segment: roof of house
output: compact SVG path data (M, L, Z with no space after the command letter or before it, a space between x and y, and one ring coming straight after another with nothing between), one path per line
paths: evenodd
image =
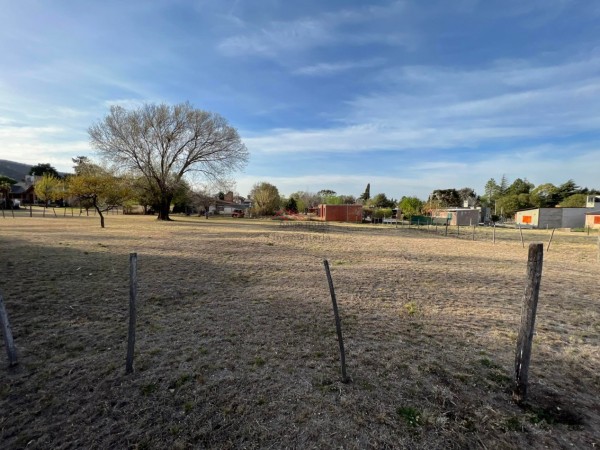
M479 214L480 210L472 208L462 207L446 207L442 208L437 208L433 210L442 211L452 211L456 212L461 211L477 211Z
M558 210L573 209L584 210L587 208L583 207L560 207L556 206L558 207L530 207L517 210L516 212L530 211L535 210Z
M31 186L31 185L25 182L19 182L11 186L11 194L21 194L26 192Z
M587 211L586 215L596 215L600 214L600 210L596 210L588 212Z

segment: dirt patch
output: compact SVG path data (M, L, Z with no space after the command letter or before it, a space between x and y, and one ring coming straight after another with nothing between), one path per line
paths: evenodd
M17 369L1 368L0 395L2 441L7 448L208 448L547 448L592 448L600 445L600 420L597 400L600 384L597 237L556 232L545 259L531 369L528 405L521 408L511 402L511 376L524 285L527 250L522 248L518 230L497 230L495 246L489 229L476 229L476 240L462 228L460 236L445 237L431 228L411 229L382 226L332 226L314 230L242 219L218 220L183 218L164 224L147 217L110 216L103 231L93 217L0 218L0 285L10 317L20 360ZM128 253L138 252L139 310L134 375L125 375L128 293ZM341 383L336 334L322 259L329 259L341 315L350 384ZM525 242L547 242L550 233L526 231Z

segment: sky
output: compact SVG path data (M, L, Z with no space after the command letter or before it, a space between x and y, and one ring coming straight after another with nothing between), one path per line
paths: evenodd
M256 182L268 181L278 187L281 194L329 189L345 195L361 195L369 182L372 195L383 192L389 197L416 196L425 200L433 189L472 187L480 195L487 180L526 178L534 184L576 182L579 186L600 189L600 2L571 0L402 0L398 1L256 0L103 0L0 0L0 158L29 164L50 163L60 171L71 172L71 158L81 155L96 157L89 143L88 128L108 114L111 104L134 109L148 102L173 104L189 101L194 107L221 114L237 129L251 156L245 170L234 174L235 190L245 196Z

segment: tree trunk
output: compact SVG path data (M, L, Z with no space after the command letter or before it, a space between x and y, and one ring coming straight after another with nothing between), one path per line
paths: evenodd
M100 219L101 228L105 228L105 222L104 217L101 210L98 206L96 202L96 200L94 197L93 204L93 205L96 211L98 212Z
M165 195L161 197L161 198L159 210L157 220L163 220L167 221L171 220L169 216L171 203L172 199L172 195Z

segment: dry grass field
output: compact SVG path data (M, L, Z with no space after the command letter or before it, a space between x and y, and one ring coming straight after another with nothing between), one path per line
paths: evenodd
M597 236L557 231L545 257L531 367L528 405L518 406L511 401L511 380L525 279L527 253L516 230L497 230L497 243L492 245L490 228L478 229L475 242L465 229L460 238L394 226L332 225L324 231L279 225L275 222L177 217L173 223L160 223L150 217L108 216L105 230L94 217L0 217L0 288L9 314L20 364L9 369L3 352L0 379L0 427L2 448L64 449L69 448L396 448L425 449L600 448L600 299ZM138 252L139 304L134 374L125 375L128 310L128 253ZM330 261L342 322L350 383L341 383L338 349L331 304L322 259ZM524 231L526 242L548 242L549 231Z

